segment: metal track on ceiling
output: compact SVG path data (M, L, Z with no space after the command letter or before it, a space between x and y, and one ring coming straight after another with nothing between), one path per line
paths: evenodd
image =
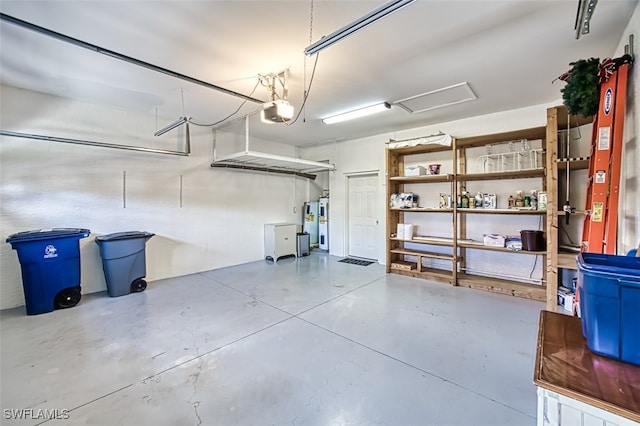
M34 24L0 12L0 19L4 21L15 25L76 46L120 60L141 67L179 79L233 96L252 102L262 104L264 101L207 82L181 73L140 60L136 58L77 39L66 35Z

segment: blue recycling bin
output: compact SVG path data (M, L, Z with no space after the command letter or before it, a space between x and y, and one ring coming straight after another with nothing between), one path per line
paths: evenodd
M636 257L591 253L580 253L577 259L581 317L583 332L590 350L597 354L640 366L640 257Z
M79 240L90 235L89 229L73 228L56 228L28 231L22 232L10 235L6 240L17 253L21 266L22 277L27 315L32 315L50 312L58 308L69 308L77 305L81 298L80 275L80 259Z
M110 234L96 237L95 241L99 246L109 296L114 297L122 296L130 293L144 291L147 285L146 281L142 278L146 277L146 266L145 251L146 241L156 234L142 231L130 231Z

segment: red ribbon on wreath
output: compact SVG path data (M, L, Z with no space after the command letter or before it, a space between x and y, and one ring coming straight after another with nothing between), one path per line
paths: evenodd
M566 72L556 78L562 81L567 82L571 74L571 71L568 71Z
M610 58L605 58L599 65L598 78L599 76L599 83L607 82L608 80L616 69L617 67L616 62Z

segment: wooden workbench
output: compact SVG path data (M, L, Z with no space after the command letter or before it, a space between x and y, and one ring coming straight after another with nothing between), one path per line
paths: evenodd
M581 322L579 318L548 311L541 311L534 377L534 383L538 388L538 425L583 424L615 424L619 425L640 424L640 367L597 355L589 350L582 332ZM591 423L592 419L603 422ZM561 413L564 408L567 413Z

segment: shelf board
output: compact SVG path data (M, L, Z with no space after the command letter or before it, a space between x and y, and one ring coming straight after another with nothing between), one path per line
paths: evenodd
M502 172L479 173L467 174L457 174L457 181L469 181L492 180L513 179L545 177L545 172L544 168L536 168L534 169L518 170Z
M538 251L516 250L511 250L504 247L485 246L482 242L460 242L460 241L456 244L460 247L468 248L485 250L516 254L542 255L546 255L546 251Z
M490 144L494 144L523 139L532 140L538 140L545 139L546 135L546 126L538 127L501 133L486 135L460 138L456 138L456 144L457 148L467 148L484 146Z
M492 209L476 208L472 209L466 208L457 208L457 213L487 214L495 214L518 215L546 215L546 210L540 210L500 209Z
M423 237L419 238L415 238L411 240L400 239L396 238L389 238L393 241L398 241L408 243L426 244L431 245L446 246L450 247L454 244L452 239L440 238L434 237L436 238Z
M578 253L570 253L562 252L557 254L557 267L560 268L573 270L577 270L577 266L576 261Z
M387 148L390 153L395 154L409 155L411 154L434 153L436 152L451 151L453 146L449 146L437 144L428 144L426 145L418 145L409 147L395 148Z
M475 209L464 208L466 209L458 208L455 210L459 213L484 214L520 215L546 215L546 210L537 210L515 209L494 209L474 208ZM452 213L455 209L427 208L390 208L389 211L411 212L434 213ZM560 211L559 210L558 215L564 215L564 212ZM578 214L577 210L576 214Z
M453 279L452 272L433 268L429 268L423 267L421 273L416 270L409 270L397 268L391 268L391 273L410 277L426 279L443 282L447 283L452 284Z
M388 210L392 211L413 212L439 213L449 213L453 212L453 209L428 208L391 208Z
M428 183L445 182L449 182L454 179L452 174L444 174L440 175L431 175L409 176L397 176L389 177L389 181L408 183Z
M493 278L463 273L458 273L458 285L478 289L530 299L541 301L546 301L546 286L533 284L528 284L510 280Z
M438 253L428 252L417 250L395 249L390 249L390 253L406 255L416 256L423 257L453 261L455 256L446 254ZM462 260L458 256L458 261Z
M563 170L567 168L568 163L570 170L581 170L589 168L589 157L585 158L563 158L557 160L557 166L559 170Z

